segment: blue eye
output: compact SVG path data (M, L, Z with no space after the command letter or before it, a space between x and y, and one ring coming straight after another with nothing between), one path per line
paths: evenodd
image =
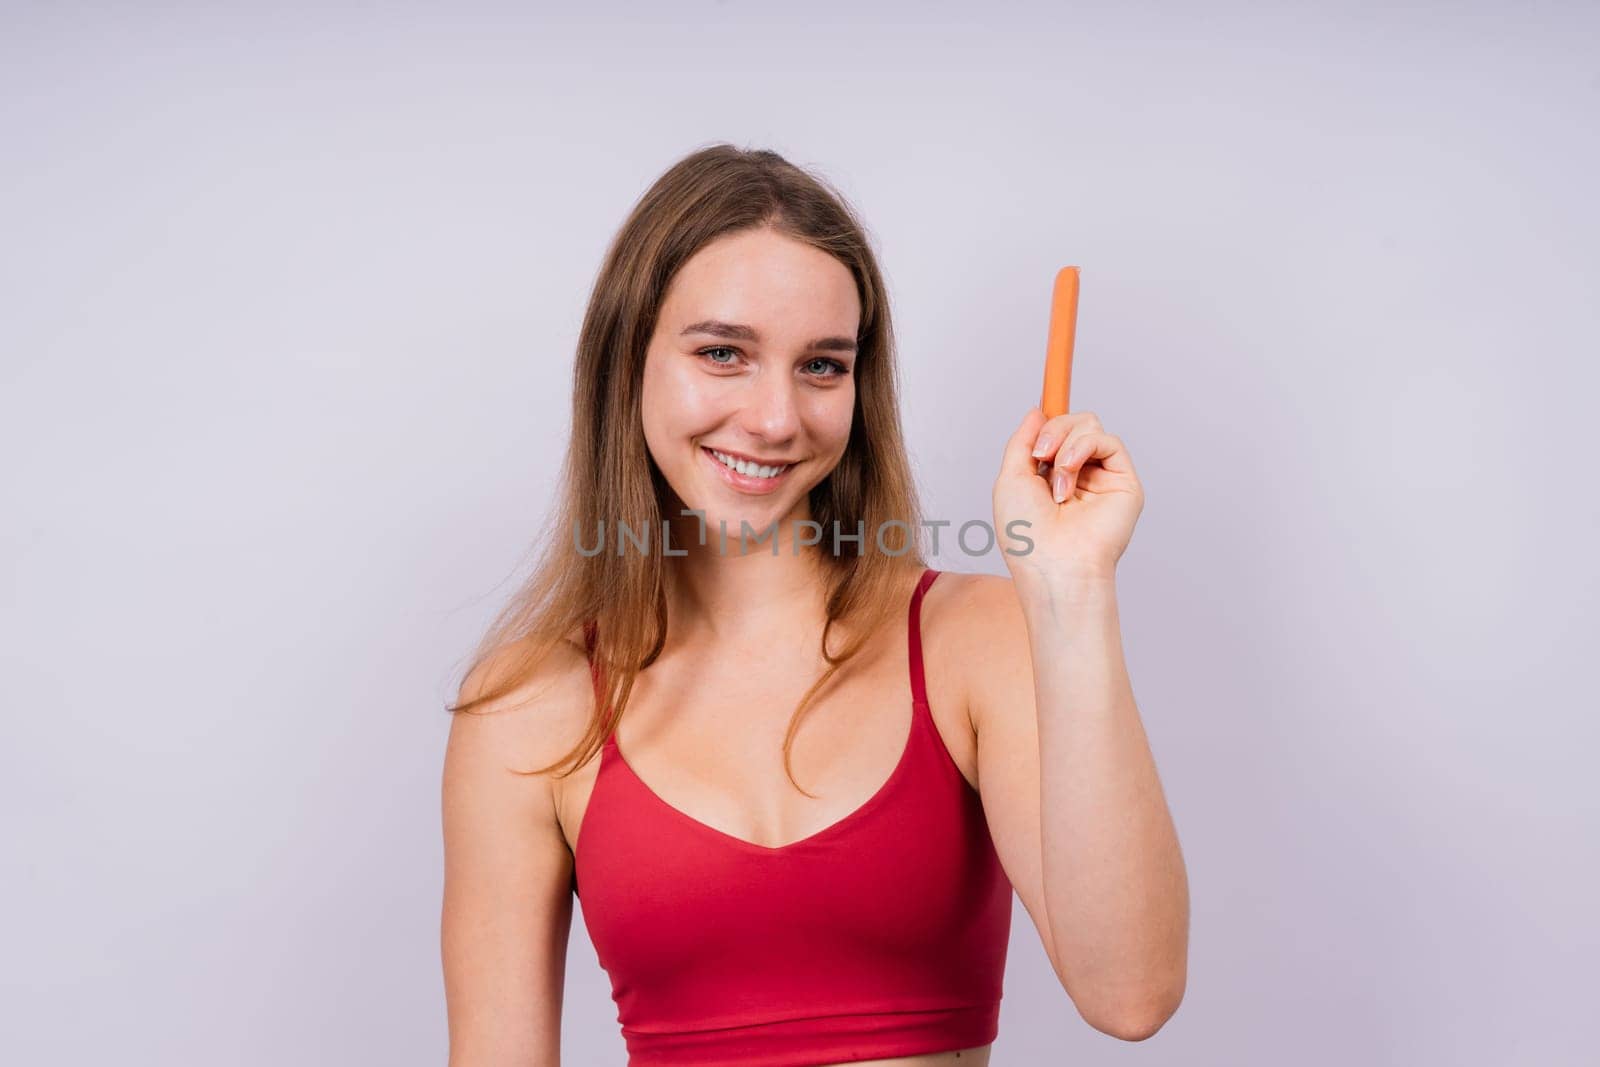
M850 368L839 361L829 358L819 357L804 364L809 376L825 379L842 378L850 373ZM731 367L734 360L717 358L714 353L727 353L734 357L740 356L739 350L730 346L710 346L697 350L696 354L704 357L715 367Z
M831 372L818 374L819 377L841 377L848 374L849 369L837 360L823 358L819 358L809 362L806 366L811 367L819 365L832 368Z
M737 355L737 350L727 346L712 346L707 348L699 350L697 354L706 355L713 352L727 352ZM727 366L731 364L713 359L712 364L719 366Z

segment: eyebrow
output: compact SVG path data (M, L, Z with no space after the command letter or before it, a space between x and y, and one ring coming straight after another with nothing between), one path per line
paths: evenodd
M680 336L700 334L759 343L761 338L752 327L743 324L729 323L717 320L703 320L689 325L682 330ZM854 352L858 349L854 338L839 336L818 338L807 345L807 350Z

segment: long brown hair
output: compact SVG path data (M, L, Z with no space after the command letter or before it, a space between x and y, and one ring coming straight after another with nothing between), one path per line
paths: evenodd
M468 675L495 656L494 680L448 711L469 712L521 687L551 650L587 635L597 694L586 733L574 748L553 764L521 773L542 774L572 762L562 776L583 765L608 738L625 708L637 674L657 658L667 639L666 560L658 551L581 553L575 532L621 528L659 531L670 507L670 490L648 451L641 428L642 376L646 353L667 288L679 269L702 247L722 235L765 227L829 253L853 272L861 305L852 429L838 466L809 494L812 517L825 532L819 545L829 584L821 650L828 667L801 697L783 745L785 773L798 723L818 692L902 608L907 572L925 567L920 509L900 426L894 339L884 284L864 229L837 190L773 152L718 144L694 152L670 167L642 196L613 240L595 280L578 341L573 381L570 436L556 505L539 536L544 547L534 572L496 618L475 651ZM836 653L827 647L835 625L850 636ZM846 555L835 551L834 529L861 541L843 541Z

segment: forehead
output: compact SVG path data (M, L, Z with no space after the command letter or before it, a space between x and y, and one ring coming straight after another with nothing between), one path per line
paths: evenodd
M662 325L677 327L694 320L712 318L776 330L856 332L861 307L853 274L843 263L822 250L766 229L726 235L704 246L683 265L669 286L661 313Z

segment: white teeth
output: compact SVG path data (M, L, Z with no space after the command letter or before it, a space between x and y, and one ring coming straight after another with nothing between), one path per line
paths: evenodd
M714 450L708 450L721 462L726 466L744 475L765 478L773 477L787 469L787 465L774 467L753 464Z

